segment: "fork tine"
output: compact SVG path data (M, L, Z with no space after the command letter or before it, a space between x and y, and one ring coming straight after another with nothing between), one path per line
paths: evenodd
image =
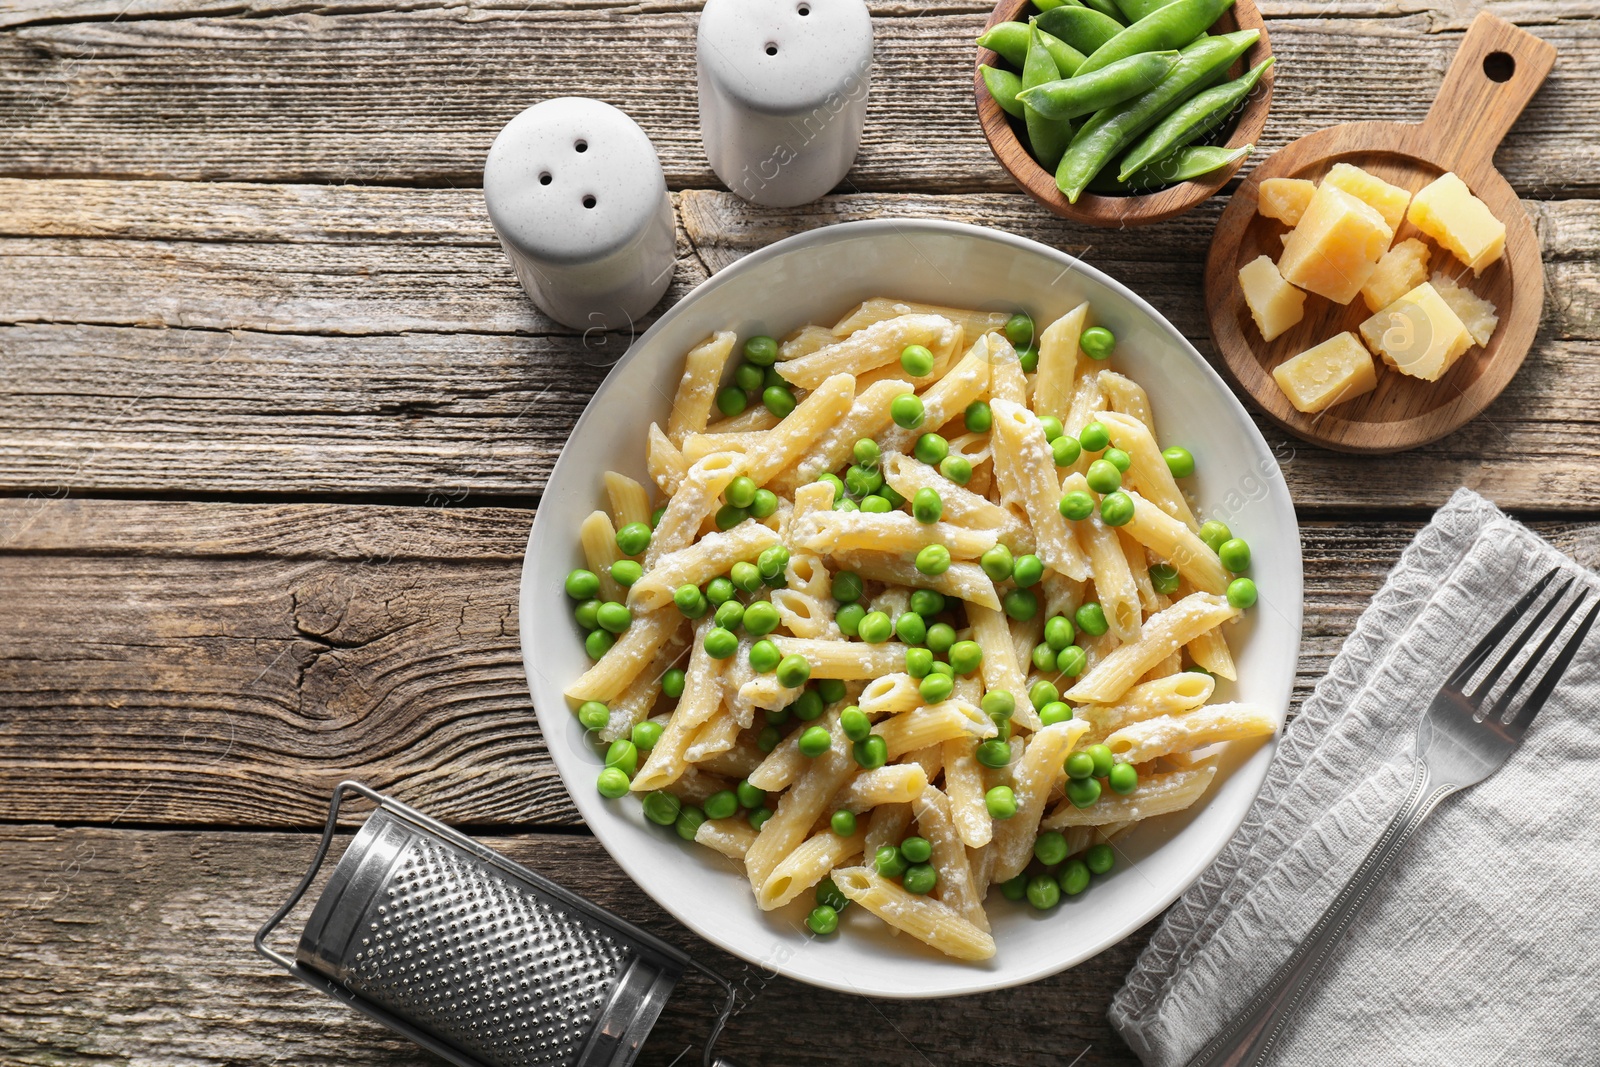
M1576 581L1576 576L1570 576L1544 604L1528 623L1519 630L1515 639L1507 642L1500 658L1471 690L1463 694L1474 703L1481 701L1509 668L1522 648L1531 640L1550 613L1559 603Z
M1572 617L1586 603L1586 593L1580 591L1548 631L1536 649L1528 656L1519 670L1490 707L1484 711L1484 719L1498 721L1505 710L1537 667L1541 666L1545 657ZM1524 635L1528 639L1518 643L1524 646L1530 641L1535 630L1531 629ZM1559 601L1559 595L1547 608Z
M1500 643L1516 622L1527 610L1559 572L1557 568L1552 568L1509 610L1471 652L1445 683L1446 688L1461 690L1487 657Z
M1508 725L1509 730L1519 736L1523 733L1559 683L1567 668L1584 642L1600 610L1600 602L1596 602L1579 625L1572 638L1561 651L1553 664Z

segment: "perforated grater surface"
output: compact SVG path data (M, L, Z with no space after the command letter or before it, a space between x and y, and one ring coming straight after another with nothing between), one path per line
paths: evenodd
M633 1062L678 980L691 967L709 976L728 992L728 1000L705 1044L706 1067L734 1067L711 1052L734 1003L730 984L675 948L503 856L416 811L355 782L343 782L334 792L326 828L310 869L288 902L263 927L255 939L256 950L307 983L463 1067L626 1067ZM265 940L307 892L329 852L343 795L357 791L378 805L339 860L312 911L293 960L267 946Z

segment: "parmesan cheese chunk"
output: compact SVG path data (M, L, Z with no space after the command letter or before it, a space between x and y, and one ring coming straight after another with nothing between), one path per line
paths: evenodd
M1258 213L1266 217L1279 220L1292 227L1299 223L1316 189L1315 183L1305 179L1274 178L1261 181L1258 196Z
M1424 282L1361 324L1360 331L1368 346L1388 363L1403 373L1427 381L1437 381L1473 343L1472 335L1431 284Z
M1253 318L1265 341L1270 342L1301 320L1304 312L1305 293L1286 283L1269 257L1263 254L1239 270L1239 281Z
M1334 185L1324 184L1317 189L1301 220L1289 236L1278 265L1280 273L1288 283L1323 296L1339 304L1348 304L1370 279L1393 236L1393 230L1376 209Z
M1275 380L1296 409L1304 413L1314 413L1372 390L1377 382L1374 360L1353 333L1346 331L1290 359L1273 370Z
M1412 289L1426 281L1431 252L1423 242L1414 237L1396 244L1380 259L1376 270L1362 289L1362 296L1370 311L1378 312Z
M1358 167L1345 163L1339 163L1334 166L1323 180L1323 184L1330 184L1347 192L1371 206L1381 214L1392 231L1397 229L1404 218L1412 195L1406 190L1386 182Z
M1475 294L1440 272L1434 272L1431 283L1440 296L1467 328L1477 345L1486 346L1498 323L1497 309L1493 303Z
M1471 193L1465 183L1454 172L1447 172L1415 194L1407 214L1408 219L1425 234L1447 249L1477 275L1503 255L1506 232L1505 225L1495 217L1486 204Z

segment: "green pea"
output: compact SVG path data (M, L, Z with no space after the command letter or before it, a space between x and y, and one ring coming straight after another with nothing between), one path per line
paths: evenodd
M617 768L607 767L599 772L597 779L597 788L601 795L609 799L617 799L627 795L631 788L630 781L626 773Z
M1067 797L1077 808L1086 808L1092 806L1099 798L1101 791L1101 787L1097 779L1091 777L1083 779L1069 779L1066 788Z
M1102 743L1096 743L1083 750L1092 758L1094 766L1093 776L1099 778L1107 777L1114 765L1113 755L1109 747Z
M762 640L754 643L749 650L748 659L751 668L758 673L767 673L775 670L782 657L776 645L771 640Z
M747 809L756 809L764 806L767 798L764 791L754 786L746 779L736 785L735 791L741 806Z
M692 584L686 584L679 587L674 593L674 602L681 614L688 618L697 619L705 614L709 606L707 599L699 588Z
M790 707L795 716L802 721L813 721L820 717L825 709L825 703L820 693L812 689L808 689L800 695Z
M798 744L801 754L809 758L815 758L827 752L831 747L831 736L826 728L819 726L812 726L803 731L800 736Z
M742 414L748 405L748 397L744 391L734 386L730 386L719 390L715 398L716 407L724 416L732 417Z
M1037 670L1044 672L1053 670L1056 659L1056 654L1045 641L1034 645L1031 655L1031 661Z
M1086 425L1078 436L1082 450L1093 452L1101 452L1110 444L1110 437L1108 429L1101 422L1095 421Z
M769 367L773 365L779 353L779 346L776 340L770 336L759 335L748 338L743 347L744 358L758 367Z
M1198 533L1200 539L1215 551L1219 551L1222 544L1233 538L1231 532L1226 524L1216 520L1211 520L1202 524Z
M859 505L860 511L868 513L884 514L891 513L894 509L887 499L879 495L873 494L862 498Z
M577 711L577 717L586 730L596 731L605 728L609 721L610 712L607 705L598 701L588 701L581 704Z
M911 645L921 645L926 637L927 625L922 616L914 611L908 611L901 614L895 621L894 627L896 635L905 643Z
M714 523L719 531L727 531L745 521L749 516L747 509L728 504L720 507L715 514Z
M759 832L774 813L766 807L760 807L753 810L748 814L747 819L752 828ZM771 751L770 747L764 751Z
M734 381L735 386L747 393L760 391L764 386L764 372L762 367L743 361L735 370Z
M988 403L982 400L973 402L966 407L964 414L964 425L969 432L978 433L988 433L992 426L992 411Z
M1065 860L1068 854L1068 844L1064 835L1054 830L1047 830L1036 837L1033 850L1035 858L1042 864L1048 867L1054 866Z
M949 480L958 485L965 486L970 482L973 473L971 463L967 458L957 455L949 455L940 462L938 466L941 474Z
M1205 675L1209 677L1214 677L1211 671L1198 665L1192 665L1183 669L1187 673L1196 673Z
M953 681L954 677L954 671L949 663L941 661L935 661L932 666L932 673L939 674Z
M792 705L779 709L764 711L765 723L770 726L781 727L787 724L792 717Z
M972 674L982 664L983 654L981 646L976 642L968 640L958 642L951 647L948 654L948 661L956 673L964 676Z
M1044 633L1045 642L1053 652L1057 652L1073 643L1075 636L1075 630L1071 621L1063 616L1057 615L1049 619L1045 624Z
M914 377L925 377L933 372L935 362L935 358L932 352L924 346L915 344L905 347L900 356L900 364L907 373Z
M761 573L757 565L746 561L740 561L733 564L730 570L730 577L732 585L737 589L747 593L753 593L761 588ZM731 599L719 604L719 609L729 603L737 602Z
M619 551L628 556L637 556L645 552L651 540L652 532L648 524L641 522L635 522L624 525L616 533L615 540Z
M1011 747L1007 742L996 739L991 739L982 742L976 747L975 754L977 761L984 766L998 769L1008 766L1011 760Z
M1031 344L1034 337L1034 322L1027 314L1019 312L1010 317L1003 328L1003 333L1013 346L1018 347Z
M937 576L948 571L952 561L948 548L940 544L930 544L919 550L914 559L914 565L920 573L930 576Z
M936 655L947 654L955 643L955 632L953 627L946 623L937 623L929 627L926 642L928 648Z
M782 572L788 564L790 557L790 553L784 545L779 544L770 546L761 552L757 560L757 569L762 578L770 578Z
M749 510L751 516L758 519L768 518L776 512L779 498L772 491L765 489L758 489L754 495Z
M997 544L982 554L979 561L984 572L991 580L998 582L1010 578L1014 570L1014 560L1011 552L1004 544Z
M831 704L843 699L847 691L845 683L842 679L829 678L820 680L816 684L815 690L825 704Z
M1087 751L1073 751L1065 758L1064 769L1069 778L1076 780L1085 780L1094 776L1095 762L1093 758Z
M910 864L902 877L902 884L907 892L922 895L932 892L937 883L938 877L937 869L925 861Z
M1076 896L1086 889L1090 880L1090 872L1086 864L1082 860L1074 859L1068 861L1063 867L1058 876L1058 883L1063 894L1067 896Z
M844 708L840 715L840 725L846 737L853 742L865 741L871 734L871 723L867 716L855 704Z
M567 596L575 600L587 600L595 597L600 589L599 577L589 570L579 568L570 571L564 580L564 588Z
M781 621L777 610L769 601L754 601L744 610L743 623L745 630L755 636L764 636L776 629Z
M1083 331L1079 339L1079 346L1085 354L1096 360L1104 360L1112 354L1116 341L1114 334L1106 327L1096 326Z
M904 429L915 429L921 426L924 418L924 405L922 400L914 394L901 394L892 401L890 407L891 418L896 425Z
M888 761L887 745L883 737L874 734L852 744L852 757L862 769L872 770L884 766Z
M1068 646L1060 651L1057 656L1055 668L1059 673L1069 677L1079 677L1087 667L1087 656L1085 650L1075 644Z
M1231 606L1242 610L1250 608L1257 602L1258 592L1255 584L1250 578L1237 578L1230 583L1227 590L1227 598Z
M936 671L932 671L919 682L919 691L923 701L927 704L934 704L948 699L953 691L953 682L951 678Z
M873 862L877 873L886 878L895 878L903 875L908 865L898 847L890 844L885 844L877 848L874 854Z
M631 740L619 738L611 743L605 757L605 766L618 768L631 779L638 769L638 750Z
M585 640L585 649L588 656L594 660L599 660L610 650L616 640L614 635L603 629L597 629L588 634Z
M930 432L920 435L913 448L913 454L919 461L936 466L949 455L949 446L947 440L939 434Z
M724 492L724 498L727 503L740 508L749 508L753 502L757 487L756 483L750 478L742 475L733 479L727 486Z
M1029 621L1038 611L1038 597L1029 589L1015 589L1005 594L1002 600L1002 606L1006 616L1019 621Z
M865 607L858 603L848 603L839 608L835 615L835 622L839 627L842 633L849 637L859 636L859 626L868 613Z
M704 651L714 659L726 659L734 655L738 648L738 639L734 633L724 627L713 627L707 634L703 642Z
M685 805L680 812L678 817L674 824L674 829L680 839L691 842L695 840L697 830L706 821L706 816L700 808L690 805Z
M830 820L830 827L836 836L849 837L856 833L857 825L857 819L855 814L847 810L840 810L833 813ZM804 743L804 737L802 737L802 747Z
M1038 710L1041 722L1045 726L1053 725L1057 723L1069 721L1074 717L1072 708L1064 702L1057 700L1048 703Z
M906 501L904 497L894 490L892 486L886 484L878 490L878 495L880 495L890 503L891 509L896 510L905 505Z
M1217 549L1220 560L1225 568L1236 574L1248 570L1251 562L1251 553L1248 544L1242 539L1235 537L1223 542Z
M598 610L603 602L597 599L591 598L580 603L574 610L574 617L579 627L587 631L596 629L598 625Z
M924 524L931 524L939 521L942 515L943 506L942 499L936 490L930 487L925 487L918 490L913 499L912 509L913 515L918 521Z
M660 521L667 509L665 504L653 510L649 523L652 531L659 526Z
M1085 864L1093 874L1102 875L1111 871L1115 863L1115 854L1111 844L1101 842L1091 846L1086 852L1084 858Z
M1170 596L1178 591L1181 581L1180 575L1176 568L1166 563L1159 563L1149 567L1148 572L1154 591L1162 595Z
M1037 910L1046 911L1057 906L1060 900L1061 892L1056 880L1047 874L1039 874L1030 878L1027 884L1026 895L1030 904Z
M784 418L793 411L796 405L796 401L792 391L788 387L781 385L772 385L765 388L762 393L762 400L763 404L771 414L780 419Z
M1002 883L1000 888L1003 896L1008 900L1016 902L1025 899L1027 884L1030 876L1024 873Z
M998 820L1008 819L1016 814L1017 808L1015 797L1011 787L1000 785L991 788L985 793L985 800L986 808L991 818Z
M858 601L863 593L863 582L857 574L847 571L840 571L832 577L830 587L830 595L841 604L849 604Z
M1180 446L1173 446L1163 450L1162 454L1170 472L1174 478L1183 478L1192 475L1195 469L1195 462L1191 453L1186 449Z
M1070 520L1080 521L1088 518L1095 510L1095 499L1089 492L1082 490L1072 490L1063 495L1059 503L1058 508L1062 516Z
M613 634L619 634L627 630L632 621L632 611L624 604L615 601L602 603L597 612L597 621L601 629Z
M1008 690L996 689L985 693L980 703L981 709L994 720L999 721L1009 720L1015 712L1015 698Z
M910 596L908 604L910 611L925 617L938 614L945 609L947 602L944 595L934 590L924 588L914 589Z
M1132 794L1138 787L1138 775L1137 770L1132 764L1124 763L1118 763L1113 766L1108 777L1108 783L1112 791L1120 795Z
M1035 683L1029 690L1029 699L1034 709L1038 710L1049 704L1060 700L1060 692L1054 684L1046 680L1042 680Z
M1064 433L1051 441L1052 458L1057 467L1069 466L1077 461L1081 455L1082 449L1078 439Z
M768 723L757 735L757 748L764 753L771 753L782 740L782 735L775 725Z
M1131 466L1132 460L1128 453L1118 448L1110 447L1103 452L1103 459L1115 466L1120 473L1126 473Z
M1005 743L1011 740L1013 729L1013 723L1010 719L995 722L996 731L996 736L990 740L995 740Z
M902 854L911 864L927 863L932 857L932 844L926 839L919 836L911 836L904 839L899 846Z
M631 729L630 738L638 750L645 751L653 749L664 732L664 727L660 724L649 720L635 724Z
M1090 489L1098 493L1107 494L1119 489L1122 481L1120 469L1104 458L1092 462L1088 468L1085 477Z
M676 821L682 809L681 803L677 797L665 791L658 790L648 794L642 802L645 815L650 821L662 826L672 826Z
M1044 565L1038 556L1033 554L1027 554L1017 558L1013 571L1013 579L1019 588L1026 589L1036 584L1042 579L1044 572Z
M1132 521L1135 513L1135 506L1131 497L1125 492L1119 490L1103 496L1100 508L1101 518L1105 525L1112 527L1121 527Z
M852 466L846 472L844 479L847 497L859 498L871 494L875 487L872 482L875 477L881 485L881 473L858 466Z
M906 655L906 673L914 679L922 679L932 672L934 661L933 652L926 648L914 648L908 648Z
M796 654L790 654L781 660L776 670L776 676L779 683L787 688L796 688L804 684L809 678L811 670L808 660L803 656Z
M831 473L825 473L818 476L817 481L829 483L833 487L834 493L834 504L836 505L845 498L845 487L843 481L835 475Z
M742 624L745 612L745 606L737 600L728 600L718 607L714 614L714 620L717 626L730 631L738 629Z
M704 804L704 815L710 819L722 819L731 817L738 811L739 805L736 793L731 790L721 790L707 798Z
M1090 601L1080 606L1075 613L1075 621L1078 629L1086 634L1097 637L1107 633L1108 625L1102 606L1097 602Z
M831 877L824 877L817 885L815 892L815 898L818 904L827 906L838 912L842 912L850 902Z
M736 596L736 588L730 579L726 577L717 577L707 584L705 591L706 599L713 605L718 606Z
M1039 417L1039 421L1044 432L1047 442L1052 442L1064 435L1064 429L1059 419L1051 415L1044 415Z
M1026 373L1034 373L1037 369L1039 355L1036 346L1028 345L1017 350L1019 366Z
M860 638L867 643L878 644L888 641L893 633L893 624L886 613L879 611L873 611L865 616L860 622L858 629Z
M686 676L684 670L677 668L671 668L662 675L662 692L671 699L677 699L682 696L686 683Z

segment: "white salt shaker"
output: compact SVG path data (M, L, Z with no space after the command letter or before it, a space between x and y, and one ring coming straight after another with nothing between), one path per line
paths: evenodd
M526 293L541 310L559 322L580 329L626 329L658 301L671 281L676 249L672 206L659 160L649 138L631 118L613 106L591 99L571 97L546 100L525 110L504 127L491 146L484 169L484 192L490 219Z
M864 0L707 0L698 25L697 44L699 104L702 137L712 169L733 192L755 203L770 206L792 206L812 201L836 186L852 165L860 143L870 82L873 36L870 16Z

